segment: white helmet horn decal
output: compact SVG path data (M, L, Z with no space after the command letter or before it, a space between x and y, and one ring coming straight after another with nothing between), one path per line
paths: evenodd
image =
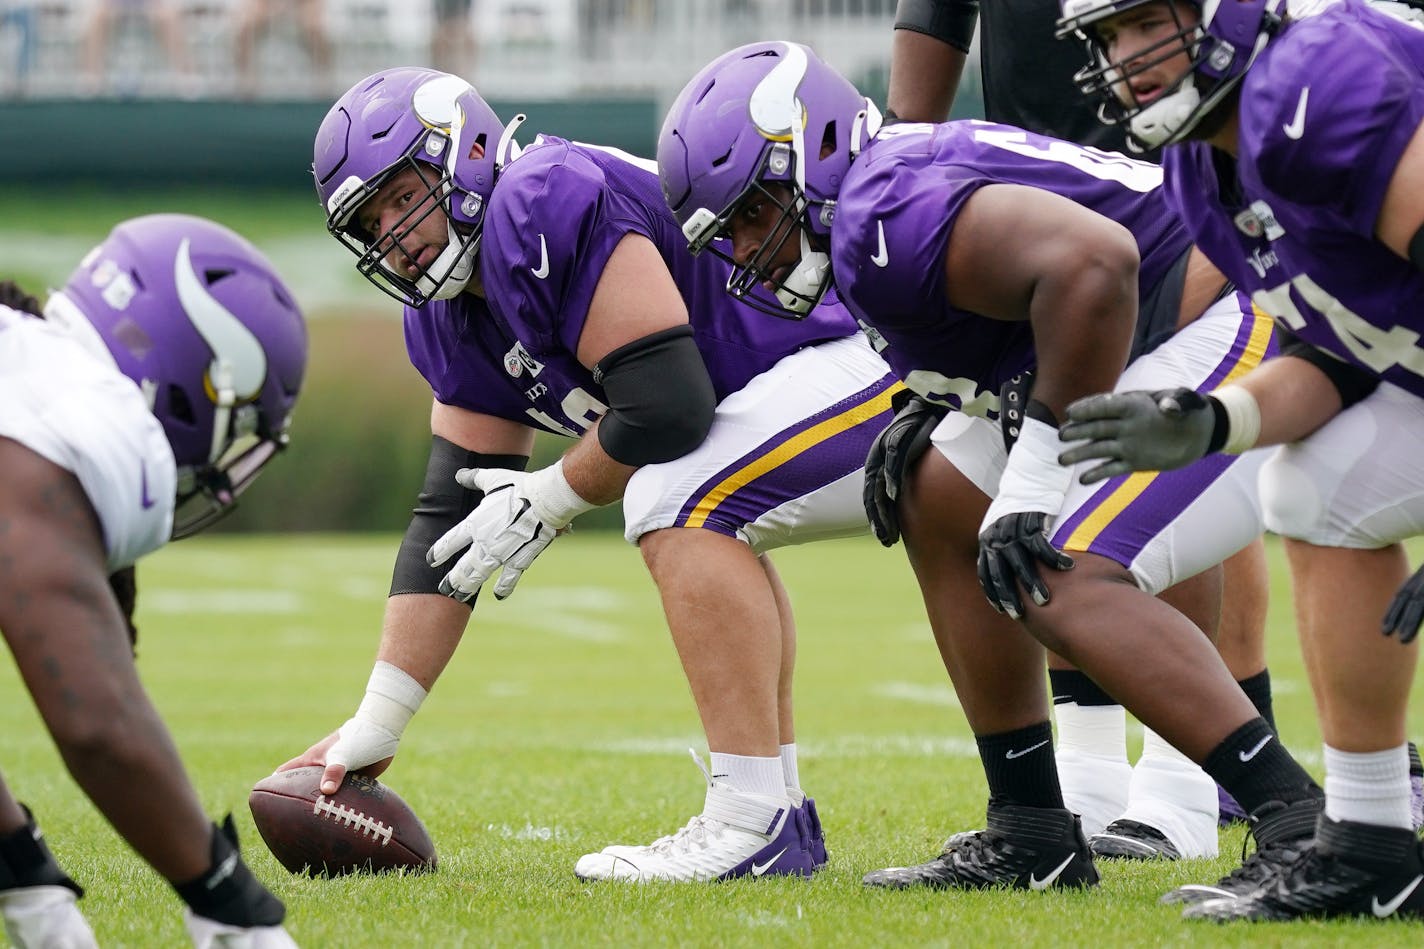
M267 357L262 345L246 326L209 293L193 268L190 256L190 239L185 237L180 244L175 258L174 278L179 300L187 316L214 354L209 376L216 382L219 375L227 375L235 395L242 400L251 399L259 393L267 375Z

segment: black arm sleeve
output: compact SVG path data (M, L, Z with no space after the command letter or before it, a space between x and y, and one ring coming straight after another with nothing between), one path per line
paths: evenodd
M390 594L421 593L439 594L439 581L449 571L447 566L432 568L426 563L426 554L432 544L474 510L482 498L483 492L463 488L454 479L458 469L475 467L525 470L529 459L521 455L492 455L468 451L439 436L433 436L425 480L410 522L398 552L394 568Z
M594 381L602 386L610 408L599 423L597 433L601 447L614 461L633 466L667 462L683 456L701 444L711 427L716 404L715 390L689 325L681 325L651 334L613 350L594 367Z
M1372 394L1379 384L1379 379L1368 371L1352 365L1327 352L1304 341L1277 324L1276 330L1282 356L1288 356L1305 360L1323 372L1338 391L1344 408L1348 408Z
M972 41L979 13L979 0L898 0L894 29L905 29L934 37L963 52L968 52Z
M1424 272L1424 226L1422 226L1411 239L1408 246L1408 254L1410 260L1419 271Z

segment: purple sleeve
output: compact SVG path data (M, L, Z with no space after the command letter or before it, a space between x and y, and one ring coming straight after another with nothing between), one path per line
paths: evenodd
M1251 74L1242 97L1242 155L1254 152L1254 165L1264 187L1292 201L1334 211L1346 226L1361 236L1372 237L1389 182L1407 144L1424 119L1424 88L1418 68L1392 46L1389 30L1341 12L1339 18L1325 14L1296 23L1286 37L1290 44L1262 62L1263 69Z
M482 267L489 299L518 337L544 350L576 351L594 294L608 258L625 235L632 231L651 237L651 228L606 181L603 170L563 142L537 146L510 164L493 195L485 227L481 255L487 255Z

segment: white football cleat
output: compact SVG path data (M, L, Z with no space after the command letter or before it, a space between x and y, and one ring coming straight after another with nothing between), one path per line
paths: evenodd
M584 880L702 882L744 876L792 875L809 877L813 869L809 827L804 808L794 808L788 798L742 792L729 785L714 782L699 758L693 755L708 784L703 812L690 820L681 830L643 846L614 845L580 858L574 870L577 877Z

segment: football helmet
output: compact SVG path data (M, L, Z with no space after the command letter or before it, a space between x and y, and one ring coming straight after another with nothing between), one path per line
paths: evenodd
M695 253L709 249L734 264L727 288L733 296L775 316L802 319L820 299L830 282L828 254L823 251L834 219L837 192L851 162L881 124L877 107L808 47L791 42L762 42L742 46L717 58L698 73L676 98L660 133L657 157L663 194ZM734 214L751 199L770 201L781 210L778 221L752 259L741 264L734 260L726 240ZM767 266L793 235L800 239L801 258L796 267L777 278ZM765 186L770 183L781 185L790 198L783 200ZM775 291L775 300L755 292L765 283Z
M85 256L62 289L50 294L43 315L137 383L164 429L178 466L173 538L190 536L229 512L266 463L287 444L289 424L306 366L307 336L304 318L280 277L257 249L229 229L206 219L181 214L156 214L120 222L100 245Z
M1287 0L1164 0L1177 28L1151 47L1136 54L1130 62L1112 61L1096 27L1104 20L1160 0L1061 0L1061 16L1056 27L1059 39L1074 35L1086 42L1089 64L1074 76L1083 94L1100 99L1099 118L1108 125L1125 124L1133 140L1147 149L1179 142L1241 82L1251 64L1279 31L1286 17ZM1138 101L1128 82L1134 77L1185 52L1190 65L1157 96L1145 103ZM1182 7L1189 4L1200 16L1182 18Z
M485 210L500 168L517 150L512 133L525 117L519 114L506 127L469 83L457 76L423 67L396 67L367 76L342 95L327 113L316 134L312 172L330 232L358 257L357 270L386 293L417 308L429 300L453 298L465 289L475 275ZM424 190L409 201L409 211L381 234L366 233L358 219L358 208L395 175L411 167L420 172ZM449 241L439 254L411 275L387 262L394 256L405 258L402 238L430 214L444 215Z

